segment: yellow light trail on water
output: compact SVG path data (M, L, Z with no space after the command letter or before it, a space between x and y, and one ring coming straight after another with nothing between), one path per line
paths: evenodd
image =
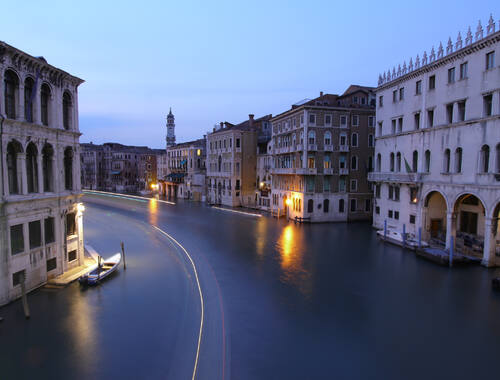
M229 209L215 206L212 206L211 208L225 211L230 212L241 214L245 215L258 217L262 217L262 215L260 214L258 214L246 212L234 210Z
M201 317L199 333L196 354L195 363L193 371L192 380L195 380L198 365L202 334L203 329L204 317L204 301L200 283L199 281L197 269L195 264L192 258L184 247L174 238L171 235L159 228L154 225L151 226L166 236L175 243L182 249L189 260L192 266L195 276L200 298L201 310Z
M174 202L162 200L154 198L137 196L134 195L117 193L100 191L96 190L83 190L83 193L93 194L94 193L99 195L99 194L112 196L116 197L127 198L144 200L148 201L152 199L154 199L158 202L164 203L172 205L176 205L175 204Z

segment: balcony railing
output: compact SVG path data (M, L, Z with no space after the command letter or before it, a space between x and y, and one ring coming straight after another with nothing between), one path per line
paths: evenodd
M333 168L324 168L323 171L324 175L333 175Z
M298 168L294 170L296 170L296 174L305 175L316 175L317 173L317 168Z
M324 145L324 151L326 151L333 152L334 148L333 145Z
M345 168L340 168L339 171L339 175L348 175L349 173L349 169Z
M308 150L311 151L315 151L319 150L317 148L317 144L308 144Z
M405 173L383 172L369 172L368 175L368 180L374 182L393 182L410 183L414 183L422 181L422 173Z
M339 148L339 152L349 152L349 146L347 145L340 145Z

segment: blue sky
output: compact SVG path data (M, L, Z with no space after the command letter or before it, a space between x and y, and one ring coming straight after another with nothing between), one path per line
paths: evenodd
M81 141L99 143L110 141L161 148L165 146L166 116L171 106L176 118L176 134L178 142L199 138L220 121L241 122L253 112L256 116L281 113L299 100L318 96L319 92L342 93L350 83L375 86L379 73L438 45L441 40L444 46L449 36L454 41L459 30L464 37L469 24L474 32L480 18L484 27L491 12L497 24L500 17L500 1L359 1L355 2L319 1L121 1L85 1L73 2L67 1L39 1L5 2L2 6L1 40L35 56L43 55L50 63L85 80L79 91Z

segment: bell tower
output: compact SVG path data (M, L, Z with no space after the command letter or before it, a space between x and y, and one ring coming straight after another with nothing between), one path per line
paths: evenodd
M175 118L170 108L169 114L167 116L167 131L166 144L167 148L172 146L175 145L176 138L175 137Z

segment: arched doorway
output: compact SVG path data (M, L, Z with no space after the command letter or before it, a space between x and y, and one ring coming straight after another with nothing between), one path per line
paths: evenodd
M424 204L423 215L422 219L423 225L423 239L429 243L444 246L446 245L447 217L447 205L446 200L440 192L436 191L432 191L425 197Z
M455 250L465 255L481 258L483 257L485 234L485 207L478 197L470 193L466 193L459 196L454 203L453 210L455 222L453 228L452 233L455 237Z

